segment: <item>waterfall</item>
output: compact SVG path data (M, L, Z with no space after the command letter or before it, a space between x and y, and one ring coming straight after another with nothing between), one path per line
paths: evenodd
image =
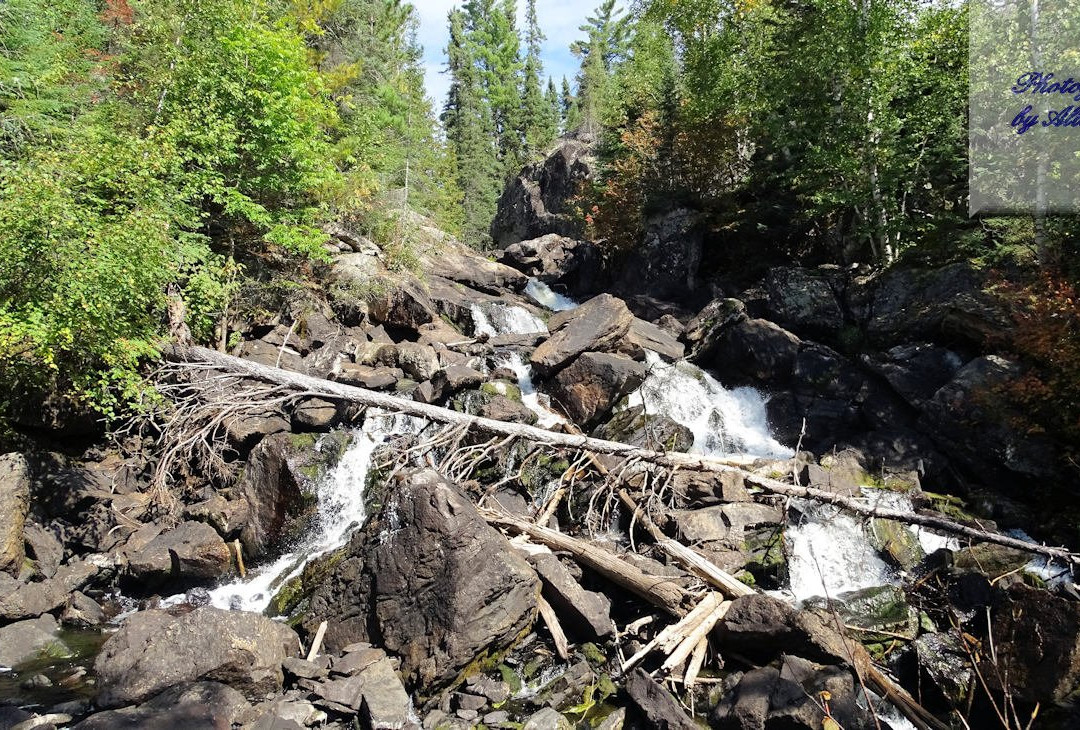
M628 406L644 405L646 413L664 415L690 429L694 436L693 452L719 456L742 454L772 458L791 458L793 451L776 441L769 432L765 409L766 399L757 391L751 388L726 389L709 374L689 362L665 363L655 352L647 352L646 359L650 375L628 399Z
M361 428L352 433L352 440L337 464L319 477L316 487L317 509L313 524L306 536L286 553L273 562L252 569L246 577L218 587L209 592L212 604L220 608L258 612L265 610L276 591L288 581L299 575L308 561L345 545L352 531L363 524L367 517L365 506L365 486L375 450L391 436L419 431L426 422L417 418L370 409ZM169 598L167 602L180 602L185 596Z
M525 294L538 304L552 311L563 311L576 308L579 304L570 298L555 292L545 283L535 278L530 278L524 290Z

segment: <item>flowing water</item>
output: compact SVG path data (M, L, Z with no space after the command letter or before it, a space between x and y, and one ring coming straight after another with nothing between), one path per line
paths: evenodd
M563 311L576 308L579 304L571 298L555 292L545 283L535 278L530 278L524 291L527 296L540 305L552 311Z
M218 587L210 592L211 601L216 607L259 612L265 610L276 591L287 581L300 574L307 561L345 545L353 529L363 524L366 518L364 491L375 450L391 436L419 431L426 422L409 416L390 414L370 409L361 428L353 432L351 442L338 462L319 478L317 486L317 512L312 528L304 538L274 562L253 568L245 578Z

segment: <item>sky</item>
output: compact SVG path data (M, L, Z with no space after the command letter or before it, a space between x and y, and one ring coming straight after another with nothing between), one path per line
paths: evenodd
M569 51L570 43L582 36L578 29L601 0L537 0L537 14L542 30L547 37L541 50L545 76L542 81L546 89L546 76L551 76L559 87L564 74L572 83L578 67L578 62ZM448 13L453 7L462 5L463 0L412 0L420 18L419 40L424 49L424 60L427 94L434 100L436 113L440 112L449 87L449 77L445 72L445 50L448 38ZM519 29L524 28L525 0L518 0Z

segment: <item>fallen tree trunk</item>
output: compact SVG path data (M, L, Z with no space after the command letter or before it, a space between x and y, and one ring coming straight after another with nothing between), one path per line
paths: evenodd
M463 426L471 430L516 437L553 446L638 459L666 467L678 467L718 473L735 472L749 484L769 493L830 504L863 517L887 519L934 529L947 534L976 541L992 543L1080 565L1080 556L1063 548L1040 545L960 524L939 516L905 512L870 505L820 489L798 486L755 474L737 466L730 460L678 452L661 452L635 447L627 444L579 435L556 432L537 427L485 418L411 400L400 396L382 393L264 365L201 347L171 347L163 353L167 359L191 368L216 369L295 389L297 394L339 399L358 404L411 415L437 422Z

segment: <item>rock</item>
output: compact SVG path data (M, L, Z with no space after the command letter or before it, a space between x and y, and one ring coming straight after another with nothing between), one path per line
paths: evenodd
M179 684L168 688L142 705L98 713L76 725L74 730L173 730L177 728L228 728L238 724L250 705L238 691L224 684L214 681Z
M680 360L685 354L684 345L678 341L677 336L656 325L635 317L624 339L618 347L618 351L636 360L644 360L647 352L655 352L665 361L670 363Z
M232 565L232 554L217 532L210 526L202 522L188 521L157 536L144 547L127 556L129 573L148 585L157 585L171 579L216 579L230 572Z
M965 363L957 353L945 348L924 343L920 344L899 345L888 350L881 356L864 356L863 361L871 370L883 377L897 394L916 408L922 408L940 388L950 381Z
M843 638L821 617L811 611L800 611L778 599L762 594L754 594L736 598L716 632L722 644L753 659L769 660L782 653L791 653L825 663L839 663L849 661L850 654Z
M550 391L555 402L562 406L569 418L575 423L587 428L606 416L617 402L640 386L646 376L646 368L642 364L621 356L604 353L587 352L580 355L568 366L558 372L551 384Z
M643 292L657 299L682 299L696 291L699 285L698 271L701 263L703 246L703 233L700 214L687 208L680 208L647 218L639 256L635 258L635 266L627 268L622 280L628 290Z
M661 730L698 730L698 725L688 717L677 700L661 685L654 680L641 668L635 668L626 681L625 690L647 719L649 726Z
M380 649L368 647L351 651L347 646L345 655L333 661L333 674L352 676L365 669L373 663L385 657L385 652Z
M396 367L373 367L365 365L350 363L343 363L334 375L334 379L344 384L374 390L386 390L395 388L399 380L404 377L404 373Z
M600 639L610 635L612 631L612 622L610 616L611 601L604 594L583 589L557 557L549 552L529 555L528 560L543 582L543 596L555 610L563 625L589 639Z
M749 529L765 526L780 526L784 521L784 512L780 507L752 502L739 502L691 510L679 510L674 512L673 516L681 536L690 543L706 543L714 541L721 541L734 544L742 544Z
M695 361L708 361L713 358L716 348L727 331L732 327L745 321L747 317L745 303L736 299L715 299L707 305L686 324L682 337L690 346L692 351L690 357Z
M998 666L993 667L993 659L988 652L982 652L981 673L995 691L1004 689L1027 703L1053 703L1062 701L1073 693L1080 679L1080 603L1020 584L1012 586L995 602L991 625Z
M841 593L829 600L813 599L805 603L807 607L822 607L830 616L839 615L844 625L857 627L864 630L858 632L857 637L862 642L889 641L898 637L914 639L919 629L918 612L908 604L904 591L899 587L885 585Z
M101 563L92 556L90 558L77 561L60 567L53 578L34 583L21 583L11 592L0 595L0 619L10 621L36 617L56 609L63 605L73 591L81 588L99 573Z
M954 552L952 564L954 569L960 571L967 571L983 575L991 581L995 581L1003 576L1020 571L1030 563L1032 558L1031 554L1018 549L987 543L979 543Z
M751 501L751 496L746 487L744 477L737 472L726 471L721 473L703 472L684 469L676 471L672 479L672 490L687 502L697 506L710 506L718 503L745 502Z
M484 375L473 368L461 364L451 365L440 370L434 375L423 395L424 402L432 403L442 401L460 391L479 387L485 380ZM414 398L419 400L421 396L414 394Z
M44 654L58 658L70 656L71 651L59 637L59 627L55 619L48 613L39 618L16 622L0 628L0 666L12 668L33 660Z
M282 665L286 676L301 679L321 679L326 677L328 673L327 669L317 664L298 657L292 657L290 656L285 658Z
M305 727L321 726L327 719L326 713L317 709L309 700L292 697L287 695L256 706L242 718L244 728L252 730L301 730ZM253 716L257 718L252 725L251 720Z
M541 237L511 244L500 253L499 260L525 274L550 284L565 281L578 267L579 260L575 254L578 247L584 245L580 241L555 234L549 234Z
M383 347L381 356L384 365L395 365L407 375L419 381L430 380L439 369L440 365L437 354L431 346L408 342L404 342L396 345Z
M24 527L24 537L26 552L26 557L34 561L34 570L35 574L45 578L50 578L54 577L62 561L64 552L63 545L53 532L32 521L27 521Z
M29 508L30 490L30 476L28 463L22 455L15 453L0 456L0 571L16 576L21 572L25 552L23 531Z
M506 422L521 423L532 425L536 423L538 419L536 414L518 400L503 396L496 395L491 397L481 404L477 413L483 417Z
M298 638L291 628L256 614L203 607L176 618L161 610L148 610L131 615L116 633L105 642L94 664L99 683L98 706L108 708L140 702L177 683L204 680L221 681L251 699L259 699L268 692L280 691L283 682L282 661L300 648Z
M686 452L693 446L694 436L690 429L663 415L646 414L643 406L634 406L618 412L608 421L594 429L592 433L594 437L616 441L644 448Z
M282 410L276 408L270 408L261 413L248 413L226 420L225 429L229 440L237 449L241 455L246 455L260 442L268 436L289 431L290 424Z
M769 270L764 280L769 316L780 325L797 331L819 336L836 337L844 325L844 315L834 289L834 282L840 273L836 268L807 269L800 267L778 267Z
M539 581L527 562L512 550L505 537L489 526L457 488L430 470L404 473L388 493L394 495L382 512L352 538L345 556L311 598L309 628L325 618L329 624L325 642L330 649L369 639L371 630L387 650L401 657L401 672L407 684L428 694L450 683L483 652L492 655L504 650L533 623Z
M340 422L338 404L319 398L306 398L296 408L293 412L293 420L296 425L304 429L320 431L327 430Z
M552 233L576 239L583 233L583 217L572 209L572 201L592 175L592 169L595 163L593 146L581 140L563 137L552 155L542 162L526 166L519 175L507 184L498 202L496 214L490 229L491 238L497 248L503 248L520 241L535 239Z
M417 331L421 325L434 321L438 318L438 313L421 282L414 277L410 276L400 278L391 285L379 289L371 296L369 304L371 317L377 323Z
M522 730L572 730L573 726L562 714L551 708L543 708L529 717L522 726Z
M925 559L926 554L917 536L903 524L896 521L873 518L869 526L869 534L872 546L892 565L906 571L911 571Z
M300 352L295 348L300 343L290 340L291 345L287 344L283 347L280 341L275 343L259 339L242 342L238 353L239 357L264 365L307 374L307 370Z
M238 537L242 528L249 522L251 515L251 507L247 499L227 499L215 491L208 499L185 507L183 514L185 519L205 522L211 526L228 541L232 541Z
M825 714L819 700L821 692L828 692L830 715L840 728L872 728L876 726L874 717L864 710L860 699L861 689L850 671L841 667L821 666L797 656L783 656L779 669L769 666L746 672L715 709L710 725L719 730L761 730L765 728L789 728L793 730L822 730Z
M365 726L374 729L398 729L406 727L409 722L412 708L411 700L404 688L389 659L384 654L381 658L373 662L357 674L344 679L333 680L316 685L315 694L327 701L329 706L341 706L360 713L366 721Z
M77 591L72 593L61 615L61 622L66 626L78 628L87 628L103 624L105 620L105 611L98 603L81 592Z
M526 285L528 277L520 271L505 264L492 261L463 246L441 246L436 255L424 255L425 270L447 279L489 294L498 295L510 290L520 292Z
M594 352L615 349L629 329L633 316L623 301L608 294L601 294L578 307L552 316L548 326L554 333L533 352L529 362L542 374L551 373L563 367L581 353L589 351Z
M238 490L251 507L250 517L239 535L247 557L258 558L266 555L282 536L290 522L304 514L309 507L300 483L288 464L292 435L280 434L266 438L252 451L239 482Z
M926 680L921 686L935 688L943 694L945 698L959 706L968 696L975 678L969 653L958 638L950 632L922 633L912 644L914 650L918 671L926 676Z
M773 386L789 382L794 374L795 362L802 340L773 323L763 319L747 319L727 327L707 356L703 354L695 357L696 363L726 376L733 376L734 380L769 384Z
M821 490L832 492L844 497L853 497L861 495L861 487L871 485L871 479L862 464L861 455L853 450L844 450L836 454L828 454L822 457L819 465L809 464L801 476L805 484Z

